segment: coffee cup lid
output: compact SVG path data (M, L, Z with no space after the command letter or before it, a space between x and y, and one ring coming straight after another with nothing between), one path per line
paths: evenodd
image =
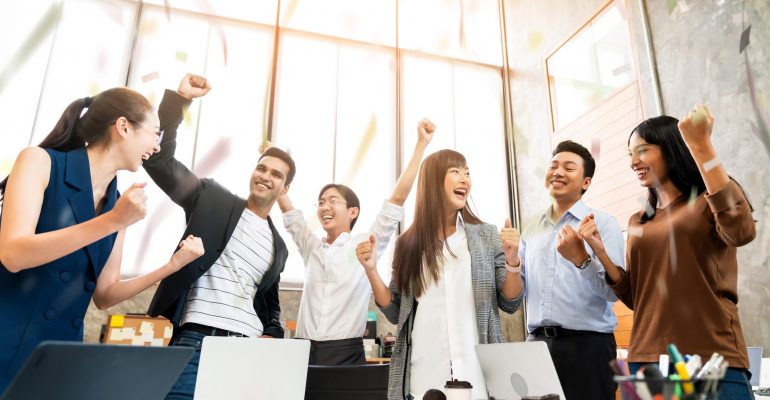
M469 382L465 381L459 381L455 379L451 381L447 381L445 385L445 388L454 388L456 389L461 388L463 389L468 388L472 388L472 386Z

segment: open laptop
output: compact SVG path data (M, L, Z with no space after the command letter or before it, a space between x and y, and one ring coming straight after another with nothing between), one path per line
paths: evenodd
M138 399L149 400L164 398L194 353L193 348L137 347L118 345L88 344L77 342L44 342L37 346L1 397L2 400L32 400L49 399L72 400L134 400Z
M210 336L203 339L194 400L216 400L265 399L300 400L304 398L309 358L310 342L306 340L293 340L231 337L216 337Z
M514 400L519 400L524 396L539 396L549 394L558 394L562 400L566 399L546 344L542 342L517 342L515 343L484 344L476 345L476 353L482 369L489 395L497 399Z

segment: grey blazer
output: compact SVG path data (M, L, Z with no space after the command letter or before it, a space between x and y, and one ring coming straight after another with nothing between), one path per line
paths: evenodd
M502 286L506 276L504 256L497 228L493 225L485 223L476 225L465 223L465 229L471 260L472 281L478 333L480 344L505 342L502 332L498 307L509 314L515 312L521 304L524 292L514 299L507 299L502 292ZM412 287L405 293L399 293L395 288L395 284L392 279L390 285L392 300L386 307L379 307L390 322L397 325L397 340L392 354L389 372L388 400L397 400L412 399L409 394L411 333L413 326L416 304Z

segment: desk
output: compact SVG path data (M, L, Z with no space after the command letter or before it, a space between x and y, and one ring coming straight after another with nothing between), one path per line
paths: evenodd
M390 362L390 358L366 358L366 364L387 364Z

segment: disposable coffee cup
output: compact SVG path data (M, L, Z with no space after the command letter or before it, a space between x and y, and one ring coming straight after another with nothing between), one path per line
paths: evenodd
M471 400L472 386L469 382L465 381L459 381L455 379L451 381L447 381L444 387L444 392L446 396L447 400Z

